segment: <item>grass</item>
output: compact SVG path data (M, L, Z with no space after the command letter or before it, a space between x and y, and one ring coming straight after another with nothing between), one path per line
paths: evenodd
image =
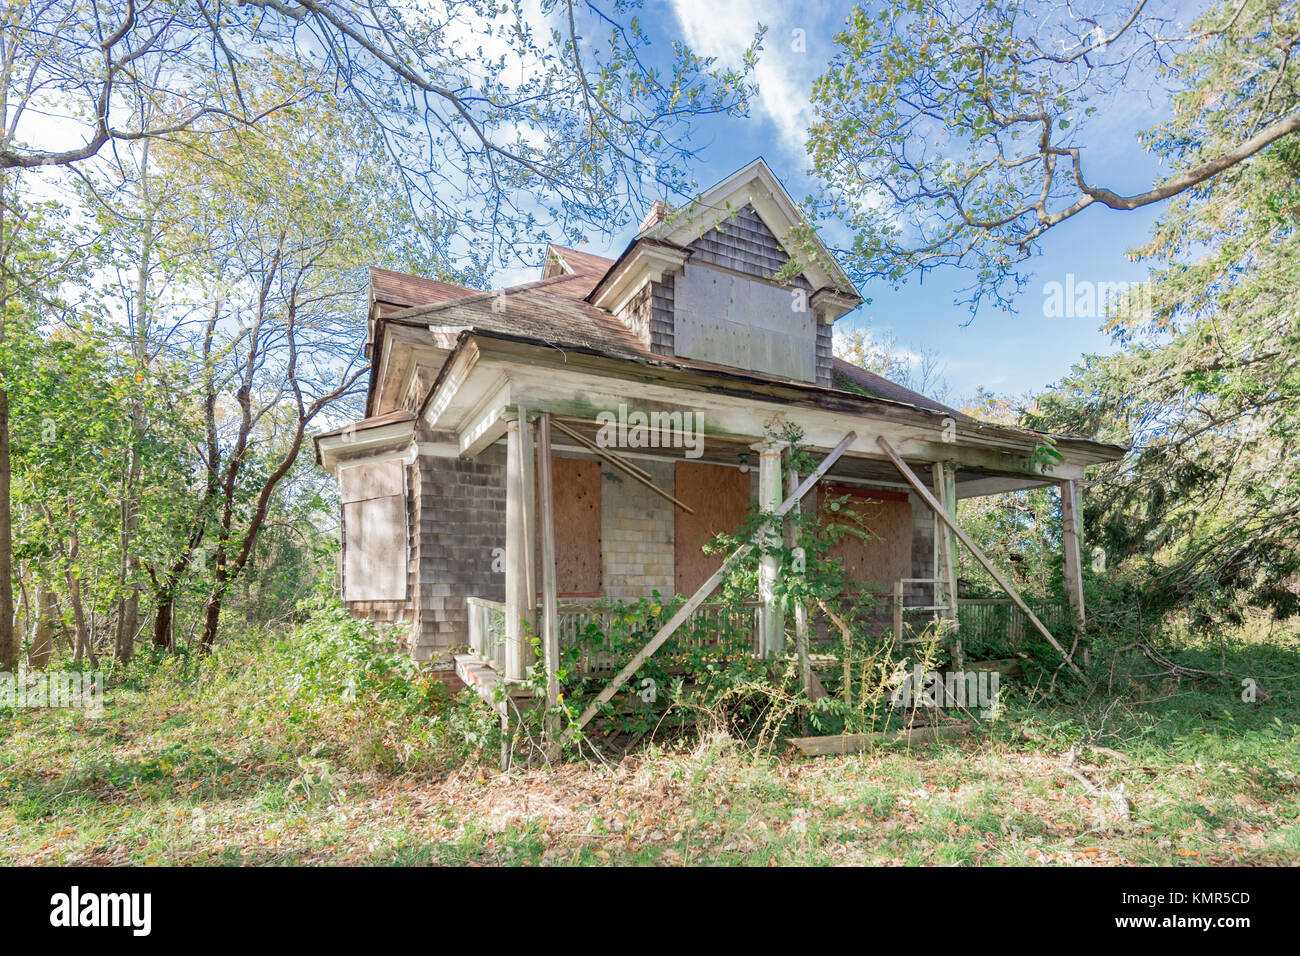
M608 766L577 764L497 774L494 718L484 706L446 700L419 670L372 647L362 626L325 611L290 635L250 637L225 647L212 660L139 661L110 675L105 716L96 719L72 710L0 710L0 861L10 864L744 864L995 865L1284 864L1300 862L1300 711L1295 690L1300 651L1294 636L1238 642L1228 649L1229 672L1258 674L1269 700L1243 703L1237 681L1125 683L1124 696L1031 703L1015 692L977 734L951 742L824 759L755 752L722 734L643 751ZM1180 663L1218 668L1219 648L1192 645L1179 652ZM1068 751L1083 741L1103 750L1080 749L1075 766L1099 789L1091 791L1062 768ZM1117 791L1132 809L1126 821L1110 795Z

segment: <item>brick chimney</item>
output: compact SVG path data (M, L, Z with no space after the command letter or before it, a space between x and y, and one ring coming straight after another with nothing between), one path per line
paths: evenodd
M643 233L664 221L673 208L664 200L656 200L651 206L640 226L639 233Z

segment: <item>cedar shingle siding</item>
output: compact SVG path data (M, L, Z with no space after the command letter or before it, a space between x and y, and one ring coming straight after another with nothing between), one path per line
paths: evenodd
M790 257L788 253L750 205L745 205L730 219L709 230L689 246L693 253L692 260L722 266L760 279L771 279L786 264ZM807 289L812 287L801 274L788 284Z

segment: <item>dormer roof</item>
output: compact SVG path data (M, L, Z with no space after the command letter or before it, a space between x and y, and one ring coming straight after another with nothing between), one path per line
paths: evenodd
M793 198L763 159L759 157L704 192L693 201L673 211L662 220L641 233L637 239L655 240L686 248L710 230L723 224L748 204L753 209L791 257L802 266L802 274L813 290L831 290L861 301L859 292L830 251L811 229L802 236L794 234L809 225Z
M739 229L737 221L753 220L779 244L782 262L773 262L772 275L792 259L800 268L790 284L805 285L815 296L819 294L831 321L849 312L863 301L861 295L827 248L808 225L794 200L762 158L758 158L678 209L657 203L640 231L589 294L586 300L602 308L617 312L629 296L646 281L658 281L665 273L677 270L691 255L692 247Z

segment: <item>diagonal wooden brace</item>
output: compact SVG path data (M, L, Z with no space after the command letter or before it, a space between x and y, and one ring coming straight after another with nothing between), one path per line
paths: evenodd
M948 514L926 486L903 460L883 436L878 436L877 443L904 477L940 520L951 529L962 543L1052 646L1063 656L1065 662L1077 676L1084 676L1069 654L1033 612L1019 594L957 523L954 517Z
M731 554L714 573L611 681L566 731L562 739L566 743L599 712L600 707L611 699L621 686L625 684L651 655L661 647L722 582L730 571L761 541L768 526L784 517L803 497L856 440L856 432L850 431L826 457L754 532L748 541Z

